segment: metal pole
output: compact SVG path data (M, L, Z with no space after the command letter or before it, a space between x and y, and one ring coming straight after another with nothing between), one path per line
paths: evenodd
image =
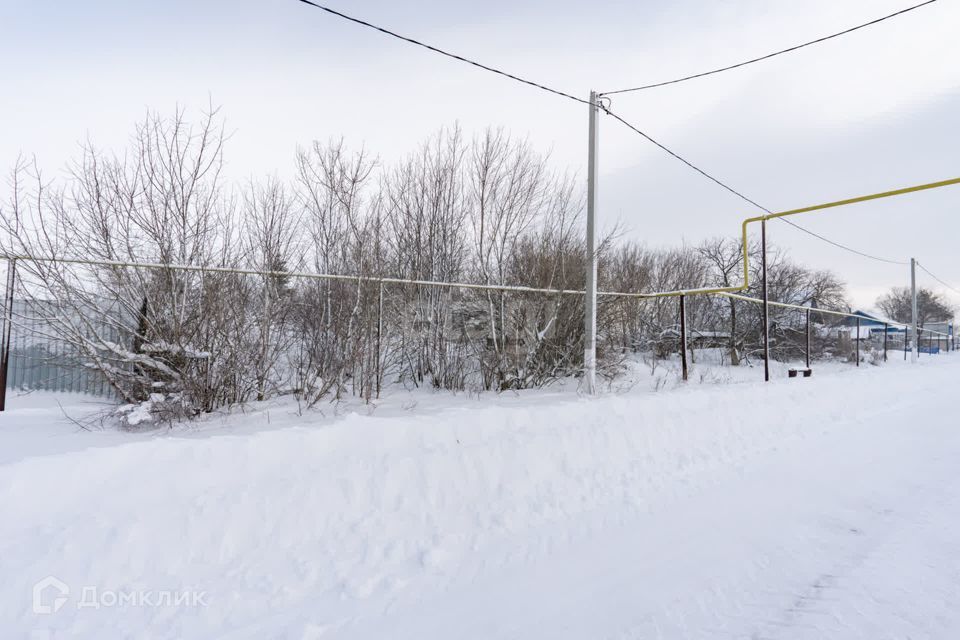
M807 309L806 314L806 343L805 354L806 368L810 370L811 356L811 313L810 309Z
M380 282L379 287L377 324L376 337L376 369L375 373L376 377L376 398L379 399L381 391L382 377L382 366L383 361L382 357L381 346L383 323L383 307L384 285Z
M859 316L856 320L856 332L855 343L856 349L855 353L856 361L856 366L860 367L860 336L861 322Z
M597 293L596 279L597 273L597 260L595 248L595 221L597 205L598 161L598 138L599 114L598 97L596 91L590 91L589 115L587 193L586 248L586 277L584 339L584 386L586 393L593 395L596 391L596 339Z
M766 219L762 219L761 223L762 269L763 327L764 376L766 381L770 381L769 362L769 305L767 279L767 253L766 230Z
M918 357L919 349L919 342L920 334L918 328L918 309L916 283L916 260L911 257L911 287L912 309L912 321L913 333L915 341L911 354L911 362L916 362Z
M8 378L11 341L12 322L14 298L14 292L16 273L16 257L8 261L7 288L5 299L3 329L2 341L0 341L0 378L0 412L5 411L7 382Z
M884 332L883 347L884 353L883 357L885 363L888 359L888 326L885 322L884 327Z
M680 335L682 374L682 378L685 383L688 379L687 342L686 314L685 311L685 295L679 295L680 307Z

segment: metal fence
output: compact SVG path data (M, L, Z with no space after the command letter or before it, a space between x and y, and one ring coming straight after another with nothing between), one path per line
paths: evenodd
M104 377L98 370L87 365L72 346L59 338L43 318L48 317L51 311L49 302L13 300L10 318L10 339L9 362L6 383L8 389L81 393L112 398L114 394ZM123 340L115 326L93 322L89 329L117 342ZM46 309L38 309L41 304Z
M859 367L865 350L885 361L893 349L904 349L903 338L898 341L886 332L891 329L909 330L902 323L886 322L883 335L889 339L850 339L850 335L861 336L861 317L850 313L764 300L730 292L696 290L660 293L599 292L610 304L671 302L677 304L677 327L660 333L657 344L641 345L657 354L660 350L680 355L684 380L688 375L688 351L707 344L719 347L737 337L734 332L724 334L725 326L714 323L701 325L694 317L694 326L688 327L688 311L694 300L727 299L753 310L759 327L754 337L743 344L731 346L749 361L762 361L767 379L769 360L810 364L812 359L845 359ZM20 277L13 288L8 277L3 336L9 345L9 366L4 388L82 393L113 398L116 394L103 375L82 358L73 344L59 337L51 320L67 320L72 326L83 326L90 336L135 350L123 328L132 325L111 311L111 302L94 298L90 308L92 316L62 308L36 295L37 284L25 282ZM344 283L356 286L379 285L379 308L376 312L376 354L377 382L382 377L380 327L383 322L385 284L399 290L414 286L440 290L493 290L521 299L531 296L545 296L553 300L584 295L582 290L566 290L324 274L267 272L229 268L210 268L182 265L131 264L122 266L138 269L166 269L191 273L224 273L245 276L274 275ZM481 341L487 331L471 330L470 307L450 304L451 320L458 335L470 343ZM909 343L919 342L923 355L956 348L952 334L924 330L917 342L911 334ZM388 315L399 316L410 310L403 306L404 295L394 305L387 305ZM643 314L643 309L624 310L624 315ZM508 335L506 347L520 348L520 343L510 344ZM24 299L25 287L35 295ZM502 303L503 309L514 309L510 304ZM768 359L764 351L772 349ZM114 268L116 263L103 262ZM424 328L413 326L414 332Z

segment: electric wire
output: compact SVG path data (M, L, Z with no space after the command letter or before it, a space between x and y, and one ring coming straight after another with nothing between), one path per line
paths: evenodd
M791 226L822 241L844 250L866 258L881 262L895 265L906 266L909 262L900 260L896 260L877 256L863 252L825 237L785 218L778 218L778 219Z
M395 32L320 4L311 0L297 0L302 3L321 10L329 14L390 36L430 51L473 66L562 97L584 104L591 105L590 101L573 95L478 62Z
M915 264L922 270L939 283L944 286L956 293L960 294L960 290L950 285L940 278L934 274L928 269L922 265L918 260Z
M616 120L665 152L681 162L691 169L703 176L739 198L760 209L770 214L771 211L719 179L702 169L641 130L617 114L607 108L601 107L605 112Z
M800 44L731 65L674 79L641 86L604 92L599 95L605 96L638 91L675 84L735 69L759 62L842 36L879 23L931 4L938 0L926 0L925 2L905 8L893 13L847 29Z
M312 0L297 0L302 3L342 19L373 30L455 60L567 99L598 108L640 136L697 173L746 202L769 214L770 210L688 160L611 110L607 101L600 101L596 104L563 91L541 84L447 51L328 7ZM883 262L894 264L905 264L898 261L878 257L851 248L821 236L795 223L783 220L792 226L832 245L860 256ZM921 4L866 24L872 24L935 1L928 0ZM620 93L628 90L622 90L605 94ZM853 29L862 28L865 24Z
M701 175L713 182L737 197L768 214L773 213L770 209L760 204L711 174L699 167L653 138L608 108L601 107L606 113L653 144ZM777 218L787 224L801 231L841 249L862 257L885 263L906 266L907 262L876 256L853 248L825 237L785 218Z

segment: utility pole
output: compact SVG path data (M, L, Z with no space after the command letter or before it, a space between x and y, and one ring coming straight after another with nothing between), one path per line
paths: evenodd
M912 344L911 357L911 362L916 363L918 356L919 342L918 319L918 308L916 284L916 260L911 257L911 287L912 309L912 324L914 340Z
M586 238L586 276L584 338L584 388L587 394L596 394L596 329L597 307L597 262L595 242L595 220L597 207L599 106L597 93L591 90L589 102L588 168Z

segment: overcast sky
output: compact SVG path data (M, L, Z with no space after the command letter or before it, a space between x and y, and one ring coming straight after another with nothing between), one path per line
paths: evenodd
M211 100L221 106L233 135L226 150L230 177L291 173L296 144L343 136L352 147L364 145L386 161L396 160L444 125L458 123L470 135L490 125L504 127L552 153L554 165L585 175L587 107L457 63L335 18L293 0L204 0L51 2L0 0L0 59L4 60L0 106L0 166L10 168L19 153L34 154L49 172L61 169L87 135L101 147L123 149L133 125L149 107L168 114L178 104L197 112ZM613 110L768 208L780 210L960 175L960 3L941 1L854 34L742 69L669 87L614 97ZM591 88L606 91L662 80L735 62L830 33L898 10L919 0L689 0L591 3L562 0L464 2L431 0L407 2L329 0L332 7L585 98ZM653 246L697 242L708 236L736 234L740 219L757 212L606 117L601 123L601 221L625 223L630 235ZM795 220L817 232L870 253L897 259L915 257L960 289L960 186L888 201L834 210ZM771 238L800 263L837 270L849 285L856 305L868 308L886 287L908 283L908 270L850 255L783 225L770 226ZM921 284L946 292L939 284L921 276Z

